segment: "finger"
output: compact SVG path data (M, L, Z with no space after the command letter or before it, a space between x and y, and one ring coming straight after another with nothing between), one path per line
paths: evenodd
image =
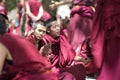
M56 2L52 0L51 3L54 4Z
M47 43L49 44L47 45L51 47L53 45L51 43Z
M45 48L49 49L50 47L51 49L51 44L49 42L46 46L45 44Z

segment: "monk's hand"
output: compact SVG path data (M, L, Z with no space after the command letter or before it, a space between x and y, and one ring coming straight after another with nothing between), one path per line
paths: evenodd
M79 62L84 62L85 64L89 63L90 59L88 58L84 58L79 56L75 56L74 59L74 61Z
M51 44L49 43L45 45L44 44L42 51L43 56L47 56L51 48Z
M56 1L51 1L51 4L49 6L51 10L53 10L57 8L57 6L58 2Z
M82 57L76 56L74 57L74 61L78 62L81 61Z
M91 60L90 58L82 58L82 62L86 63L85 64L85 65L89 63Z

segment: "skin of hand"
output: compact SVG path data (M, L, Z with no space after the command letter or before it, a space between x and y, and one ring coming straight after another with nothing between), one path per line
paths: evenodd
M45 45L41 48L41 52L43 56L47 56L50 50L51 46L51 44L49 43Z
M48 6L53 10L59 6L62 5L70 3L72 3L73 0L64 0L59 2L55 1L51 1L51 5Z
M79 62L85 62L83 63L87 64L91 61L90 60L89 58L83 58L79 56L75 56L74 61Z
M57 8L57 6L58 2L56 1L51 1L51 4L49 6L51 10L55 10L53 9Z

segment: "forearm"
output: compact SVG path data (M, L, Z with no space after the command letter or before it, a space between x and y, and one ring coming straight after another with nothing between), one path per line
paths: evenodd
M46 51L48 50L44 50L44 46L42 47L41 48L39 51L43 56L46 56L48 52Z
M33 20L31 21L36 21L40 19L42 17L43 13L43 8L41 6L39 9L38 15L36 16L31 12L30 7L28 3L26 3L26 14Z
M64 0L59 2L58 2L54 5L58 6L70 3L74 0Z
M75 56L74 61L79 62L84 62L86 64L90 62L90 59L88 58L84 58L79 56Z
M36 20L42 19L40 18L44 15L43 14L44 11L42 5L39 10L37 17L36 15Z
M81 62L83 61L82 58L83 57L75 56L74 59L74 61Z
M2 71L5 60L7 54L6 51L5 47L0 43L0 76L2 73Z
M43 8L41 6L40 8L37 16L35 16L29 11L27 11L27 15L34 21L38 21L37 20L41 19L41 18L43 14Z
M27 15L33 20L37 19L36 18L31 12L27 12Z
M33 19L36 17L31 13L30 8L28 3L26 3L26 14L32 19Z

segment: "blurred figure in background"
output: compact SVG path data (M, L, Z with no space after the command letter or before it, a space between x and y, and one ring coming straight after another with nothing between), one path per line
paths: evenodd
M31 23L33 23L35 21L41 20L45 21L51 18L50 14L45 11L42 6L41 2L37 0L28 0L26 4L26 13L28 17L28 22L30 30L31 28ZM28 30L29 32L29 29Z
M18 22L15 21L15 19L13 20L11 20L11 24L9 26L8 33L16 35L19 35L19 31Z
M17 11L16 18L18 22L19 32L20 37L21 36L25 36L26 35L26 31L27 21L26 11L25 4L27 1L28 0L18 0L17 5Z
M0 0L0 14L4 14L7 15L7 10L5 4L6 0Z
M119 12L120 4L120 0L97 0L97 5L94 19L93 23L92 36L92 48L93 58L95 62L96 66L98 69L98 76L97 80L119 80L120 78L119 73L120 75L120 10Z

